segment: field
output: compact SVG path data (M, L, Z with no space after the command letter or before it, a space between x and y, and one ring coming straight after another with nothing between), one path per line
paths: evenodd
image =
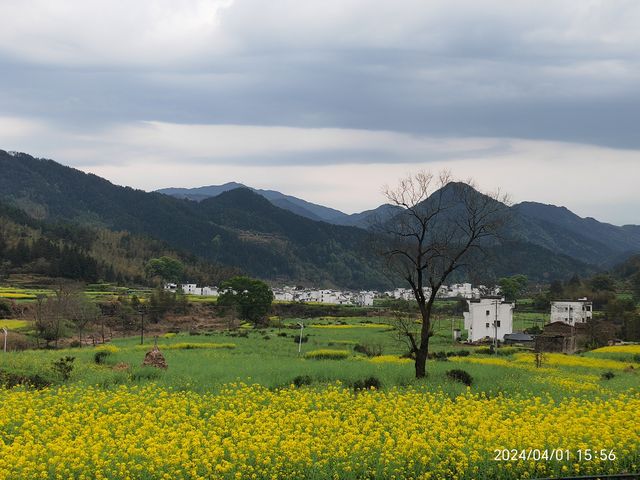
M527 478L640 470L640 430L637 423L640 394L638 390L638 346L610 347L576 356L546 354L539 369L531 352L505 347L496 357L451 342L451 318L441 317L432 341L434 351L456 353L445 360L430 360L428 379L415 382L411 360L398 357L406 349L397 341L386 318L321 318L305 321L304 335L309 335L299 355L295 336L300 332L295 320L282 321L280 328L258 329L244 328L234 332L211 332L203 335L167 334L156 339L169 367L166 371L140 366L145 353L153 344L152 338L139 346L139 338L119 339L104 347L8 353L1 358L0 369L29 378L38 375L54 383L49 387L36 390L21 387L0 391L0 479L19 478L422 478ZM69 381L63 382L51 368L54 361L65 355L76 357ZM474 379L470 387L448 377L448 370L463 369ZM370 358L356 351L359 344L377 348L382 355ZM379 382L377 389L365 381L371 376Z

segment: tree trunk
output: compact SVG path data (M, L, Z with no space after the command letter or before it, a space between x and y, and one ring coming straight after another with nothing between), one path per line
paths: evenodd
M428 353L427 349L420 348L416 353L415 368L416 378L426 378L426 362Z

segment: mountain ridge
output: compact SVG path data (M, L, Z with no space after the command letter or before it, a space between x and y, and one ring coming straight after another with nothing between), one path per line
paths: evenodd
M240 269L251 275L273 281L331 287L360 288L384 288L390 284L383 271L381 260L369 251L370 232L362 228L334 224L309 218L275 204L259 192L246 187L231 188L214 197L196 201L114 185L105 179L44 159L37 159L26 154L10 154L0 150L0 199L21 209L33 217L48 221L65 220L79 224L144 235L163 241L169 246L221 265ZM625 254L628 242L633 247L637 229L630 225L622 235L614 226L603 227L605 232L612 230L622 241L612 247L591 235L584 235L585 224L577 220L576 226L562 225L561 217L548 219L533 205L511 207L515 219L503 248L495 250L494 264L487 264L483 274L486 278L521 273L529 275L532 280L542 281L591 273ZM393 213L396 209L387 205L382 207Z

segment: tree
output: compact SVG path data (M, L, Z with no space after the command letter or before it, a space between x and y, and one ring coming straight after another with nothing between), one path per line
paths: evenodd
M69 299L67 309L69 318L76 329L78 334L80 347L82 346L83 336L84 330L89 323L96 321L100 314L99 309L96 304L89 299L84 293L77 293Z
M596 292L605 291L614 292L616 288L614 280L607 274L597 274L592 277L589 282L590 287L592 291Z
M635 273L631 278L631 286L634 298L637 300L635 301L640 301L640 272Z
M236 308L241 319L255 323L261 323L269 311L274 298L273 293L269 286L264 282L244 276L237 276L221 284L220 291L222 292L218 298L218 304L224 306L231 306Z
M148 261L145 267L146 275L150 278L156 277L166 282L177 282L181 281L184 274L184 264L178 260L167 256L163 256L159 258L153 258Z
M439 290L453 272L469 269L487 254L486 248L496 243L496 238L507 217L506 198L498 193L488 195L479 193L470 181L465 183L453 182L449 173L445 172L436 177L432 173L421 172L401 180L396 188L386 188L384 193L391 204L402 209L396 216L376 226L377 245L393 278L401 278L409 284L418 305L420 320L420 330L417 334L407 328L405 334L415 361L415 373L417 378L425 377L430 338L432 334L432 319L433 305Z
M520 296L527 286L528 282L528 278L524 275L519 274L509 277L504 277L498 280L498 284L506 300L511 302L517 300Z
M564 294L564 287L561 281L559 280L555 280L550 284L549 293L549 298L555 300L562 298Z

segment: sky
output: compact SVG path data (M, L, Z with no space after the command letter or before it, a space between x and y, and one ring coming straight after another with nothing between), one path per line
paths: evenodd
M384 204L383 187L412 172L449 170L458 179L473 178L483 190L508 192L513 202L529 200L565 206L578 214L617 224L640 224L640 48L640 2L629 0L486 1L482 0L329 0L300 2L295 0L83 0L4 0L0 6L0 149L26 152L103 176L115 183L150 190L168 187L192 187L236 181L258 188L273 189L351 213Z

